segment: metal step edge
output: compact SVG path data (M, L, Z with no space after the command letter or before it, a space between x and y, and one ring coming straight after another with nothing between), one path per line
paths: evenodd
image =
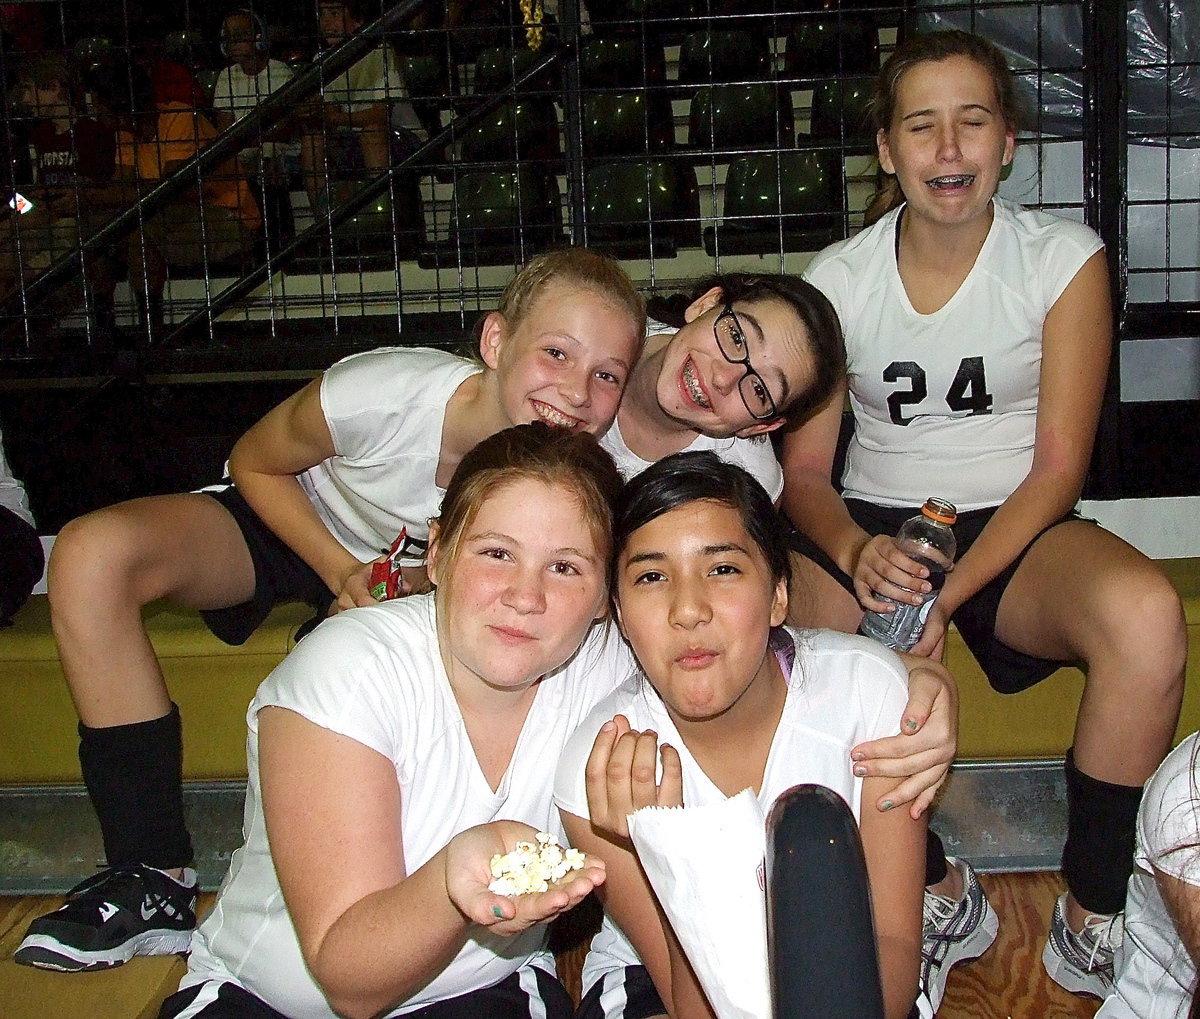
M967 857L980 872L1057 871L1066 829L1066 793L1061 760L988 760L956 763L931 818L931 825L940 834L950 855ZM60 894L104 864L99 829L83 786L72 785L0 786L0 895ZM227 870L232 852L241 844L244 795L244 782L185 782L184 797L185 814L195 847L195 865L202 888L215 889Z

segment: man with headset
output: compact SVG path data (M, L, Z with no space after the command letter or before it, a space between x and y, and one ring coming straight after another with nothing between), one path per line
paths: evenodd
M248 8L234 8L226 14L220 29L220 50L230 64L221 71L215 83L212 102L216 127L223 131L248 114L293 76L287 64L270 57L268 31L258 15ZM253 185L257 186L266 221L267 239L273 248L292 239L294 227L289 191L289 180L298 173L300 143L292 141L293 127L285 122L262 134L258 143L249 145L239 153L239 164Z

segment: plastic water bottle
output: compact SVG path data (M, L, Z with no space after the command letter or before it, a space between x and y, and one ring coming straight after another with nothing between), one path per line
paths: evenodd
M907 651L919 641L930 611L943 585L946 572L952 568L955 556L955 540L951 527L958 515L955 506L945 500L931 497L924 504L920 513L905 521L896 536L896 546L909 557L927 568L929 572L927 579L932 588L920 605L898 602L876 592L876 597L896 605L895 611L888 613L867 611L859 627L859 633L870 637L896 650Z

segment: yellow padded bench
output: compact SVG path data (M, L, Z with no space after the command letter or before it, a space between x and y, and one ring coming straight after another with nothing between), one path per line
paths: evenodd
M197 613L156 604L144 610L148 631L160 661L173 699L179 704L184 726L184 776L195 781L245 778L245 712L258 685L295 643L295 630L313 614L301 604L280 605L243 646L229 647L210 634ZM47 597L35 595L19 612L12 627L0 631L0 718L4 718L4 738L0 740L0 784L79 783L81 779L77 755L76 715L62 673L50 627Z
M209 634L197 614L157 604L146 609L147 627L184 721L184 775L193 781L244 778L244 715L258 684L294 645L296 629L308 618L309 610L301 605L278 606L264 625L241 647L228 647ZM13 627L0 632L0 718L4 718L4 738L0 740L0 784L79 783L75 732L76 718L62 675L50 629L46 597L37 595L21 610ZM1029 691L1007 697L993 692L957 633L950 630L945 658L961 689L959 759L1059 758L1070 744L1083 678L1078 669L1064 669ZM1183 597L1189 633L1189 682L1177 738L1200 727L1200 559L1162 560L1161 564Z
M1076 668L1063 668L1035 687L1014 695L1002 695L993 691L959 635L952 628L943 660L959 682L960 700L959 759L992 759L1059 758L1072 743L1074 723L1083 687L1083 674ZM1188 630L1188 677L1181 716L1174 742L1200 728L1200 558L1159 560L1182 598Z

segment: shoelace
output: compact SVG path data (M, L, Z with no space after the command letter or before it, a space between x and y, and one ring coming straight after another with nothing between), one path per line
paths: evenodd
M1077 936L1078 940L1091 945L1087 966L1088 970L1101 969L1108 971L1112 966L1111 954L1123 938L1123 915L1119 913L1110 916L1093 914L1087 917L1082 931ZM1097 958L1103 952L1109 955L1097 964Z
M923 919L931 923L936 923L937 920L946 920L952 918L960 908L962 902L945 895L926 894L923 903Z

